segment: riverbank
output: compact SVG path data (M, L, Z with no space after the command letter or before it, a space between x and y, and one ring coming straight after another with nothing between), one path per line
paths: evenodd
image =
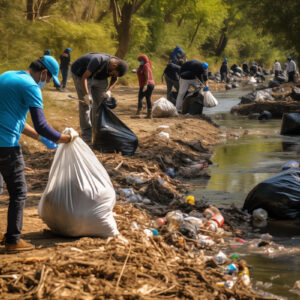
M300 84L298 83L284 83L277 87L271 89L267 88L257 91L268 91L268 96L262 94L263 98L259 98L262 96L258 96L252 100L248 96L250 103L241 103L238 105L231 108L231 113L235 114L246 115L258 114L264 111L267 111L271 113L273 118L281 118L284 113L300 113L300 104L299 100L293 99L293 88L299 88Z
M70 239L53 235L39 217L37 211L37 206L48 179L48 173L55 153L44 149L39 143L26 138L22 138L26 168L26 176L28 187L28 198L24 216L24 238L35 244L37 249L29 253L23 253L16 255L3 255L0 263L1 274L15 277L1 277L2 297L12 298L20 294L27 298L37 297L97 299L107 298L136 299L190 298L195 299L226 299L233 295L241 299L276 299L269 297L255 297L255 293L238 281L232 289L219 283L229 279L211 257L215 255L220 248L226 248L229 242L242 238L249 229L249 217L234 207L221 212L225 219L224 230L217 233L211 233L204 229L200 230L201 234L209 236L215 244L205 245L192 238L185 237L177 231L171 232L161 228L159 236L147 236L144 231L153 227L152 221L159 216L164 216L168 211L179 209L184 213L201 212L209 205L196 199L196 205L184 204L185 194L188 190L188 184L169 177L164 172L173 167L176 175L184 165L188 168L191 161L209 165L208 168L200 168L197 176L209 176L210 159L215 145L224 139L224 133L206 117L179 116L178 118L158 119L132 119L136 110L137 87L118 87L114 93L119 105L114 112L135 132L139 139L139 147L134 157L126 157L116 154L103 154L95 152L100 161L106 168L117 191L119 200L114 210L117 223L122 237L106 240L95 238ZM73 88L67 93L59 93L50 88L46 93L46 114L48 122L60 131L69 126L79 131L77 102L67 98L68 93L76 96ZM134 192L148 198L151 202L135 203L125 203L125 197L120 194L118 188L132 188ZM0 212L1 220L6 220L7 200L7 193L0 197ZM167 141L159 139L157 126L168 125L170 137ZM143 179L143 184L128 183L126 179L129 174ZM153 100L165 95L165 87L156 87ZM2 221L0 229L4 231L5 225Z

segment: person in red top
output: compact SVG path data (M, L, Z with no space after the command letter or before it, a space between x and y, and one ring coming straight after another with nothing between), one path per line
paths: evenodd
M140 65L137 71L137 73L139 84L140 90L139 88L138 99L138 103L137 116L140 116L142 109L142 101L144 97L146 97L147 105L147 118L151 118L151 113L152 107L151 100L151 96L154 88L155 82L154 83L151 67L151 63L147 56L145 54L141 54L138 56L138 60L140 63Z

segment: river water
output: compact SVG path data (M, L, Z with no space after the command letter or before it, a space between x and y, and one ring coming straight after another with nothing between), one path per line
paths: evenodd
M260 182L280 171L282 165L291 160L299 160L300 146L300 137L289 137L280 135L281 120L269 120L265 121L251 120L246 117L229 114L231 107L240 103L239 97L250 92L252 87L237 89L221 93L214 93L220 104L214 108L204 108L203 113L210 116L224 131L237 133L240 137L229 139L223 144L217 147L212 158L213 165L210 169L211 179L194 181L192 191L196 198L203 199L220 206L227 206L233 203L241 207L249 191ZM232 249L232 252L237 252L244 256L248 263L252 266L251 275L253 286L259 281L271 286L264 290L290 299L300 299L300 297L289 291L297 280L300 280L300 255L285 255L273 258L260 254L251 253L245 248ZM287 247L300 247L300 221L295 222L287 221L272 221L264 231L273 235L273 240Z

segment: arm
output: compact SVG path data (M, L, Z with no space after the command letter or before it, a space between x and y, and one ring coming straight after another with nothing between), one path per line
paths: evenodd
M35 129L28 124L26 122L25 125L23 132L22 132L23 134L36 140L38 140L39 135Z
M114 88L118 81L118 77L112 77L110 83L108 90L108 91L112 91L113 87Z
M83 90L85 93L85 95L87 95L90 93L88 92L87 79L93 74L88 70L86 70L82 76L81 81L82 86Z
M58 132L49 126L45 118L43 110L41 108L31 107L30 106L30 110L31 116L35 129L30 126L31 125L26 124L23 133L26 135L35 139L39 139L39 135L43 136L52 141L58 143L67 143L71 141L71 136L69 135L62 134Z
M30 137L36 140L39 140L40 136L36 130L28 124L26 122L24 129L22 133L29 137ZM69 135L61 134L61 136L59 140L55 142L60 143L69 143L71 140L71 136Z

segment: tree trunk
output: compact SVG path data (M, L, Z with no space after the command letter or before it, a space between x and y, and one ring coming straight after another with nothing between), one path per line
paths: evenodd
M126 2L123 7L121 13L121 21L117 29L118 33L119 45L116 54L116 56L123 59L128 51L130 42L131 35L130 37L131 22L133 11L133 4Z
M38 3L39 10L37 12L36 10L36 15L38 15L40 17L47 15L48 12L51 6L55 4L55 3L59 1L57 0L39 0Z
M190 46L191 46L197 34L199 27L201 23L201 20L199 20L197 24L196 28L194 32L190 42Z
M32 21L34 20L34 0L27 0L27 5L26 9L27 17L26 15L27 20Z
M215 55L218 56L220 56L224 50L227 44L228 40L227 36L226 35L227 28L224 28L222 31L219 41L218 45L215 51Z

